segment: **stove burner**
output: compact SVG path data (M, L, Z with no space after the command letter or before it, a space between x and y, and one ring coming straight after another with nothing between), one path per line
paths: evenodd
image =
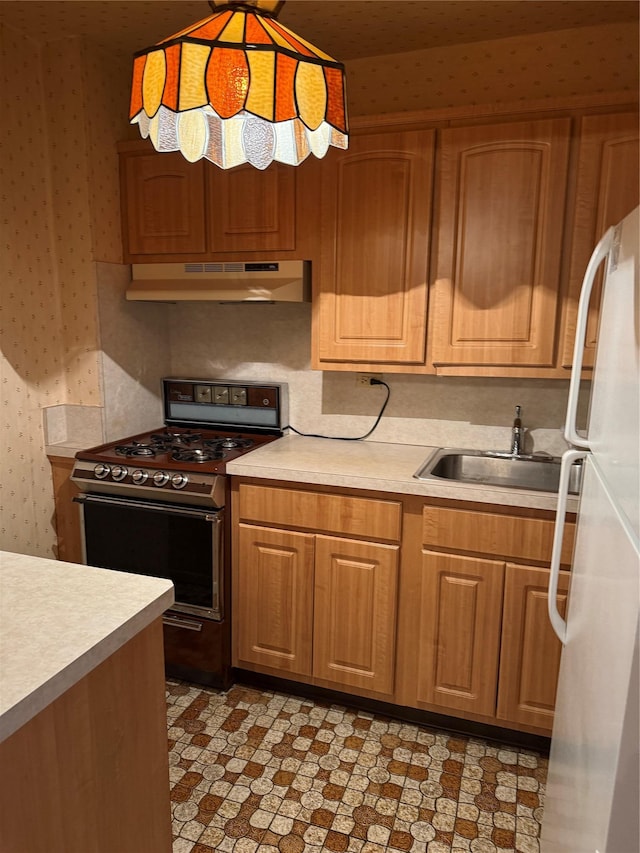
M182 432L177 432L166 430L164 432L151 434L151 442L163 445L163 449L169 449L174 445L185 445L189 447L202 441L202 433Z
M171 454L171 458L176 461L185 462L192 462L203 463L209 461L218 460L224 458L225 454L221 450L209 449L191 448L185 449L175 448Z
M158 449L155 445L146 444L134 441L133 443L122 445L116 445L115 450L116 454L131 457L154 457Z
M208 448L229 450L236 449L245 449L251 447L254 442L250 439L238 437L224 437L222 438L218 438L208 439L203 442L203 445Z

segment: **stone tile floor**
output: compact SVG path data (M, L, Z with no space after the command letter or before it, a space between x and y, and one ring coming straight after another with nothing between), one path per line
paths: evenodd
M209 853L217 850L238 853L317 853L321 851L443 853L467 851L474 853L539 853L539 833L548 760L534 752L402 722L364 712L275 692L236 686L225 693L171 680L167 684L171 795L173 815L174 853Z

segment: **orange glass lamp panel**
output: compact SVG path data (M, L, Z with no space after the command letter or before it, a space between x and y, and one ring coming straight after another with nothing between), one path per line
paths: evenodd
M228 118L235 115L244 108L249 84L249 69L245 53L240 50L217 47L213 50L207 67L206 78L206 84L209 101L214 109L221 118Z
M276 62L275 101L275 121L277 122L290 120L296 117L297 111L294 96L294 89L295 73L297 68L298 62L292 58L282 54L278 54Z
M174 45L165 48L166 70L166 76L164 90L162 100L163 105L176 112L178 106L179 78L181 51L181 45Z
M342 72L336 69L326 67L323 69L326 82L328 98L327 103L326 120L328 124L346 134L346 128L347 130L345 96L344 79Z
M262 24L261 19L254 15L247 15L245 27L245 42L248 44L273 44L272 40Z
M133 72L129 115L130 119L137 115L141 111L143 106L142 93L142 84L146 59L146 55L135 57L133 65Z

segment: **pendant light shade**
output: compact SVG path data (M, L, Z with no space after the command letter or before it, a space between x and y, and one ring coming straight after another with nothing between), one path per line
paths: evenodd
M180 151L192 163L204 157L224 169L247 162L262 170L274 160L296 166L310 154L323 158L329 147L348 148L348 138L344 66L285 27L273 18L283 3L266 0L250 0L244 3L212 2L213 15L135 55L129 121L138 124L142 137L149 137L157 151Z

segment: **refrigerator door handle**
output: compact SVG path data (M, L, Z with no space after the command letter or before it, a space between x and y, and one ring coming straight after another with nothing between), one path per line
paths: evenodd
M589 449L589 439L578 434L576 426L578 399L579 395L590 298L593 288L597 271L600 265L608 256L613 246L614 234L614 228L610 227L606 232L593 251L586 270L580 295L577 316L573 359L568 398L567 414L564 432L565 439L574 446Z
M564 646L566 639L566 623L560 614L557 607L557 592L564 532L567 499L570 481L571 467L576 460L582 459L588 455L588 450L567 450L562 457L554 534L550 567L548 591L548 613L554 632Z

